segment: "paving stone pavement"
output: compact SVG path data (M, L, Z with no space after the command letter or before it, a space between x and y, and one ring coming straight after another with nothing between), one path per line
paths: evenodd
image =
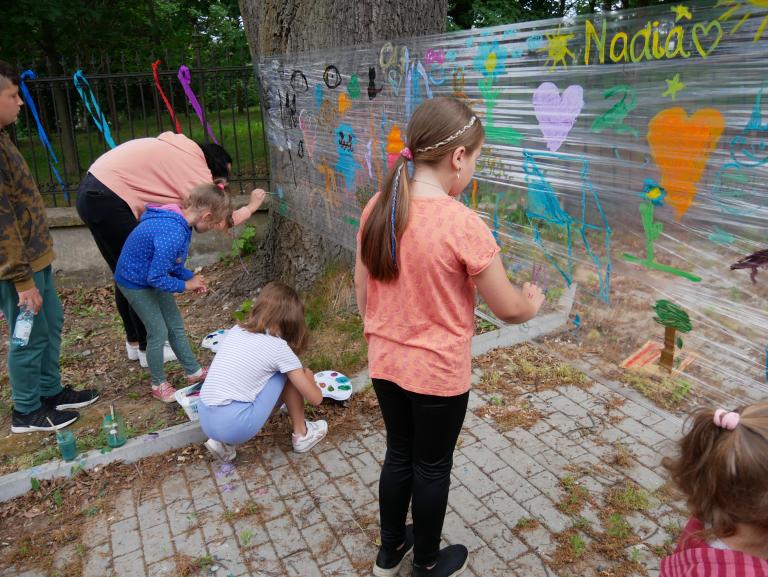
M384 431L362 423L355 435L336 446L325 440L308 454L292 454L287 443L267 438L259 440L270 445L256 458L232 467L204 459L177 467L158 489L141 493L127 486L113 501L110 513L88 520L81 542L55 554L65 563L77 551L84 552L83 577L169 577L179 575L174 556L206 557L215 564L201 574L220 577L267 576L335 577L371 575L378 518L377 483L385 448ZM627 399L619 407L609 401L617 395L607 387L596 383L588 390L569 387L529 394L526 398L544 417L528 430L519 427L500 435L491 419L480 418L474 411L492 400L474 389L470 396L470 407L455 456L449 506L443 533L446 543L464 543L471 551L467 577L571 575L550 568L557 545L556 534L572 527L575 522L599 524L598 510L606 491L630 478L650 495L649 506L626 517L640 540L631 556L657 576L659 559L653 550L671 540L667 530L684 521L677 507L653 496L664 482L658 462L679 434L677 423L663 412ZM573 518L557 507L564 495L563 478L576 479L596 500ZM37 572L20 567L0 569L0 576L42 577ZM623 464L611 463L617 442L630 450ZM407 562L399 575L411 575ZM579 575L598 575L594 567Z

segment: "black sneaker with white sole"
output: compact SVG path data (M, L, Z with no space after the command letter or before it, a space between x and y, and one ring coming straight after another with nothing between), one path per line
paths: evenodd
M411 552L414 546L414 541L413 524L407 524L405 530L405 540L400 549L390 550L381 547L379 551L373 567L373 575L377 577L395 577L398 573L405 557Z
M41 397L41 403L45 406L61 411L68 409L76 409L85 407L97 401L99 397L98 391L89 389L78 391L67 385L58 394L48 397Z
M468 549L463 545L458 544L445 547L439 551L437 562L430 568L419 566L414 563L412 577L454 577L459 575L463 572L467 565L468 557Z
M11 429L12 433L24 433L38 431L52 431L61 429L73 423L78 419L79 415L76 411L59 411L53 408L44 405L35 411L26 414L18 412L14 409L12 413L12 425Z

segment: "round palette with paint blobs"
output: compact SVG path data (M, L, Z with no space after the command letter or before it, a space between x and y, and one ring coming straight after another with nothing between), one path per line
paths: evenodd
M210 333L204 337L201 343L201 346L210 350L214 352L217 352L219 346L226 336L227 330L225 329L220 329L211 333Z
M322 371L314 374L316 382L322 391L323 397L327 397L339 401L345 401L352 395L352 383L348 377L336 371Z

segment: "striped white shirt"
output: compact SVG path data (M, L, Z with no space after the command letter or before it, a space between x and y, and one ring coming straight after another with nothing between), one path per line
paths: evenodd
M220 344L200 393L200 398L207 406L226 405L233 401L253 402L264 387L271 376L276 373L283 373L302 368L302 364L285 340L267 334L250 332L235 324L228 332L224 339Z

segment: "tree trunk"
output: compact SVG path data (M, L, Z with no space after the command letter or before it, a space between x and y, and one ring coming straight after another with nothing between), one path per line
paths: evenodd
M390 0L375 2L355 0L326 0L322 2L303 0L240 0L241 12L252 57L256 60L267 55L324 49L336 46L363 44L380 40L444 32L447 19L447 0L412 0L406 3ZM290 283L299 290L306 290L322 273L330 262L340 261L352 264L353 256L344 248L280 216L273 199L271 222L262 253L272 263L272 276Z
M673 368L675 348L675 341L676 329L667 325L665 328L665 338L664 342L665 346L661 353L660 362L661 367L671 373Z

